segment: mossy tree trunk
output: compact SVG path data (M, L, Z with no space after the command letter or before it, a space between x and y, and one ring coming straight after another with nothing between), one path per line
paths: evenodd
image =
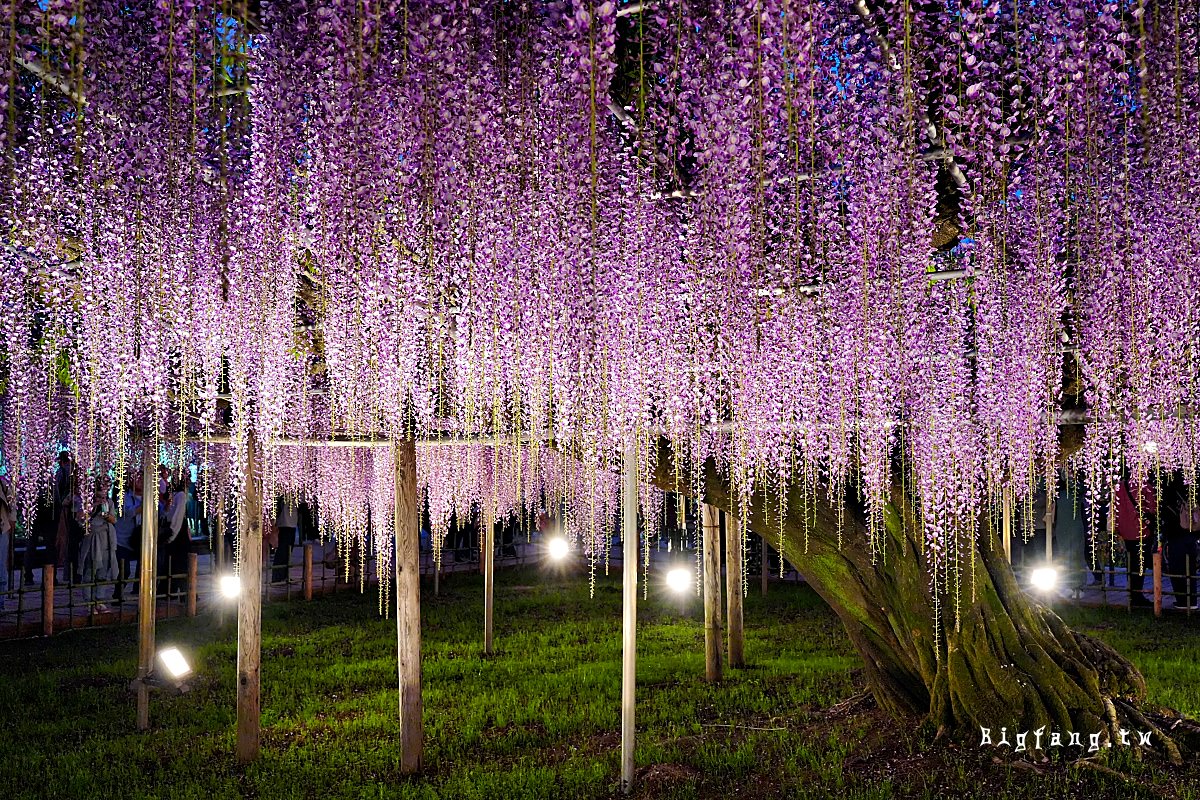
M899 489L894 490L886 521L885 558L872 560L865 524L852 510L831 505L795 489L789 493L781 537L776 498L754 498L744 518L751 529L777 548L837 614L863 660L869 689L880 707L899 719L924 718L936 725L940 734L979 738L981 727L1019 731L1069 732L1115 736L1118 729L1159 730L1137 709L1145 695L1145 682L1136 667L1106 644L1070 629L1053 611L1032 601L1018 586L997 537L985 530L976 551L973 577L966 577L957 613L945 597L936 604L910 502ZM732 512L733 504L728 481L710 461L705 465L704 502ZM656 481L661 488L674 491L676 473L668 445L660 444ZM1156 743L1177 759L1176 745L1160 735ZM806 536L803 520L807 500L808 523Z

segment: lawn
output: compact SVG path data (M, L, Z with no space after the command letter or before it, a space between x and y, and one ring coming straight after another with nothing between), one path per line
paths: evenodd
M377 596L349 593L314 601L267 605L263 620L263 752L258 762L244 769L233 762L235 627L210 617L161 623L159 643L175 643L193 656L198 674L191 694L153 699L151 734L134 732L133 698L126 687L136 665L134 626L67 633L51 639L0 644L0 798L458 798L605 798L617 795L620 670L620 588L615 576L600 579L590 600L586 580L564 580L521 569L497 577L497 655L481 657L482 579L473 575L444 579L440 598L424 587L425 776L417 781L398 776L394 620L379 618ZM1175 771L1125 755L1111 762L1134 782L1066 765L993 762L994 751L931 742L928 733L893 723L867 704L842 703L864 689L859 662L834 616L803 586L779 585L765 599L752 592L746 607L748 669L733 672L719 688L703 684L703 634L696 600L684 617L674 599L651 595L639 607L638 720L639 798L743 797L1200 797L1200 775L1194 766ZM1133 617L1121 612L1064 611L1072 624L1098 634L1132 657L1147 674L1152 699L1200 717L1200 634L1194 622Z

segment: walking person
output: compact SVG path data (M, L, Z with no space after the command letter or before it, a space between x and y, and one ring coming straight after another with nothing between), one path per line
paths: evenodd
M1151 559L1155 543L1155 526L1151 524L1157 512L1157 499L1152 488L1126 477L1118 483L1115 497L1117 533L1124 542L1128 557L1127 572L1131 606L1146 607L1154 604L1143 595L1145 571Z
M8 475L0 476L0 612L4 612L9 588L10 567L12 563L11 558L16 525L15 500Z
M132 586L136 587L137 583L133 576L132 564L140 560L143 493L143 482L141 476L135 476L131 489L125 493L115 525L116 547L116 584L113 596L113 602L119 604L124 601L124 590L127 582L132 582Z
M78 555L78 571L87 587L84 591L85 602L94 606L94 611L102 613L109 611L107 606L97 600L97 583L113 579L112 566L116 556L115 523L117 519L115 505L111 497L111 479L105 475L96 479L94 491L90 502L86 529L80 543Z

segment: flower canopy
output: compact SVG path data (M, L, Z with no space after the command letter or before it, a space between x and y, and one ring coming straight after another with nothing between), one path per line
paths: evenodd
M14 0L0 4L0 306L3 454L29 512L62 444L72 448L86 470L124 469L148 438L169 443L228 434L232 448L197 445L236 493L250 431L265 445L271 486L315 491L351 525L373 496L386 505L391 477L381 452L289 453L288 438L448 439L493 436L519 448L423 448L420 468L434 519L482 499L500 513L549 490L601 515L616 511L613 464L631 441L646 475L664 438L697 483L704 458L714 457L742 500L795 482L819 491L860 491L876 531L895 481L915 493L935 571L1003 493L1019 500L1055 469L1063 421L1085 423L1081 462L1098 489L1122 466L1197 468L1200 320L1200 5L1197 1L969 0L936 4L779 0L264 2L197 0Z

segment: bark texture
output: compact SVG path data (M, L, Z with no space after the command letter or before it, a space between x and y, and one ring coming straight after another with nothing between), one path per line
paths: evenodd
M1054 612L1030 599L1016 583L997 536L986 530L975 554L974 579L966 579L957 615L946 597L936 604L909 500L896 488L887 513L885 559L872 560L864 522L853 512L819 500L815 509L809 496L807 537L803 527L805 498L794 488L790 493L781 537L775 497L768 508L760 497L748 508L744 522L778 548L839 617L864 662L869 688L879 706L897 718L928 718L944 736L979 737L980 728L1074 732L1114 737L1120 728L1157 731L1156 744L1175 760L1179 749L1161 730L1162 716L1149 717L1138 710L1145 697L1145 681L1134 665L1103 642L1071 630ZM734 513L728 482L711 461L705 465L705 502ZM676 473L669 446L660 444L656 481L663 488L674 491ZM838 546L839 516L843 546Z

